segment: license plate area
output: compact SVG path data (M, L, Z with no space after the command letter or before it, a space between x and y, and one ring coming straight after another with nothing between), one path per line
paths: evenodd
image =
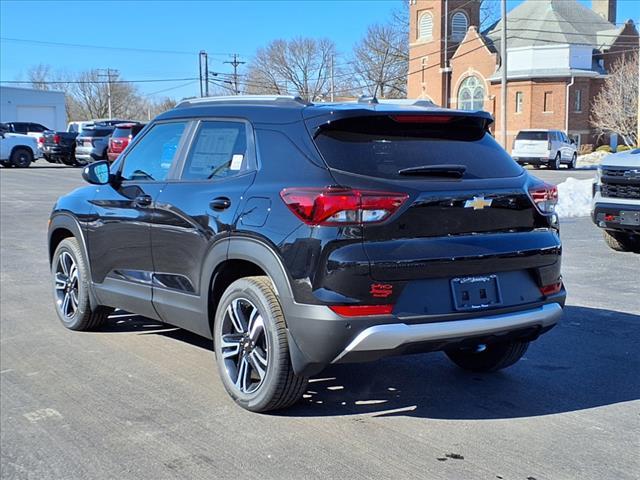
M451 280L451 285L454 304L455 309L461 311L475 310L492 307L502 303L497 274L490 275L455 278Z
M636 211L620 211L620 225L640 226L640 212Z

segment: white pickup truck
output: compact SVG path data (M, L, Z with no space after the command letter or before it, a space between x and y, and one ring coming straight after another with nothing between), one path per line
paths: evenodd
M606 156L599 165L593 189L592 220L597 226L603 229L604 239L609 247L618 251L632 251L640 253L640 148Z
M32 162L38 155L38 144L37 139L32 136L8 132L6 128L4 128L4 124L0 124L0 164L4 167L8 167L13 166L23 168L29 167Z

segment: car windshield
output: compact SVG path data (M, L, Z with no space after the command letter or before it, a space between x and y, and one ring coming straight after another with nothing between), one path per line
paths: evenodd
M322 128L316 136L315 142L327 164L332 168L363 175L385 178L405 178L409 175L434 176L455 174L464 178L489 178L518 176L522 170L485 130L483 120L471 117L463 117L441 123L433 122L419 123L388 116L371 116L367 117L355 117L334 121Z
M522 131L517 134L516 140L526 140L543 141L547 141L549 132L545 131Z

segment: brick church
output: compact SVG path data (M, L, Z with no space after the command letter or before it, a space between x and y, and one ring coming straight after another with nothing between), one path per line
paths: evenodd
M575 0L526 0L507 14L507 151L511 149L514 137L519 130L529 128L562 129L580 144L597 144L599 137L589 122L591 101L599 90L615 59L638 50L638 32L632 20L616 25L616 0L592 0L592 10ZM501 53L500 55L501 21L479 32L480 0L410 0L410 25L408 98L426 98L441 106L471 110L482 109L494 114L494 132L500 132Z

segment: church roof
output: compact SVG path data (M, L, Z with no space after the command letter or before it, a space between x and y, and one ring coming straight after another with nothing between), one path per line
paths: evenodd
M526 0L507 14L507 38L509 49L524 47L560 44L588 45L596 49L606 48L612 44L622 29L609 22L593 11L575 0ZM502 25L500 20L489 28L485 34L492 47L499 51Z

